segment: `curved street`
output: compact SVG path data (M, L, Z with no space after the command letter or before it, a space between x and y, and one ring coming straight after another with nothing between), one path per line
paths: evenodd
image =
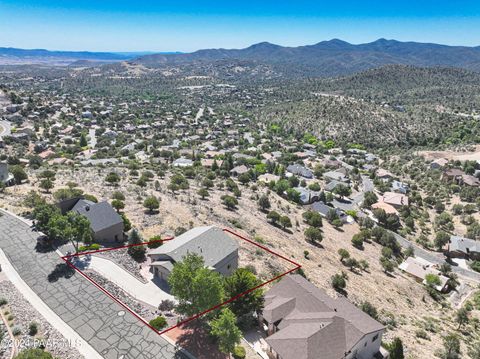
M44 303L65 323L72 329L104 358L109 359L129 358L148 359L152 358L171 359L180 357L173 345L169 344L165 339L154 332L138 319L80 275L68 269L63 261L56 252L41 253L35 250L37 233L33 231L28 224L10 213L0 210L0 246L14 269L22 279L36 295Z

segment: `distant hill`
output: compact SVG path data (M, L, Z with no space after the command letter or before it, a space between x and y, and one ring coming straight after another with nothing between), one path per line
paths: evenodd
M151 54L151 52L123 52L119 53L105 52L73 51L53 51L42 49L25 49L0 47L0 65L19 64L41 64L64 65L68 65L72 64L77 65L81 64L91 66L97 65L100 63L121 61L128 60L144 55ZM177 53L168 53L171 54L179 54Z
M243 49L209 49L183 54L156 54L141 56L133 60L137 63L153 67L199 62L208 62L231 59L240 60L251 60L277 66L287 72L289 67L297 74L302 73L306 76L328 76L345 75L386 65L396 64L426 67L438 66L462 68L480 72L480 47L452 46L427 43L405 42L382 39L369 43L356 45L337 39L323 41L313 45L294 47L284 47L266 42L259 43Z

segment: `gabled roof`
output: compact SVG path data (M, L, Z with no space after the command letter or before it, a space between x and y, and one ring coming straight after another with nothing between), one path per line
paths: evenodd
M458 236L451 236L450 238L449 251L456 251L468 254L473 252L480 253L480 242L475 240Z
M327 295L325 291L316 287L304 278L298 275L289 275L273 286L265 295L265 305L262 317L270 323L276 323L280 320L278 325L279 331L266 339L272 348L284 359L340 359L367 334L382 331L385 327L356 307L345 298L341 297L335 299Z
M95 232L100 232L100 231L111 227L115 225L123 223L123 219L121 217L113 208L108 202L104 201L105 202L96 203L83 199L79 199L76 203L71 210L76 212L81 215L85 216L89 220L91 229Z
M150 251L148 255L166 255L176 262L182 261L183 257L190 253L194 253L203 256L206 267L214 267L230 254L238 250L238 245L236 241L225 233L222 229L214 226L207 226L203 227L197 227L190 230L157 248Z

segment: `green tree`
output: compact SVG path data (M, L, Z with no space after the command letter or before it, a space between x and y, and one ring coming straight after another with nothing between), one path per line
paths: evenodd
M371 207L374 203L378 202L378 198L376 194L373 192L365 192L364 197L364 199L362 205L365 208L371 208Z
M321 215L317 212L313 211L307 211L302 214L302 216L306 223L313 227L317 227L316 228L322 227L323 223L322 224L322 219Z
M333 192L343 198L349 196L351 193L351 188L348 186L342 184L338 184L335 188Z
M394 264L389 258L382 256L379 261L385 273L388 273L386 274L393 272L395 267Z
M9 172L10 171L14 178L15 184L21 184L23 181L28 179L28 176L24 169L20 166L19 165L15 165L11 167L10 168Z
M225 294L227 298L233 298L254 288L261 284L261 282L250 270L243 268L238 268L232 275L226 278L224 282ZM264 299L263 296L263 290L259 288L239 297L228 304L229 307L235 315L239 318L247 316L259 311L263 308Z
M49 194L50 190L54 187L54 184L51 179L47 178L45 178L40 181L39 187L45 190L47 194L48 192Z
M144 245L140 245L138 244L143 243L143 240L140 234L137 230L138 229L133 229L128 238L129 245L133 245L128 248L128 253L131 257L137 261L143 261L145 258L146 249Z
M469 312L466 307L461 307L456 313L455 319L458 324L458 330L460 330L460 329L463 325L468 324L469 320Z
M460 341L457 335L453 333L450 333L443 338L443 344L444 348L443 352L441 356L442 359L457 359L461 358Z
M79 144L80 147L85 147L89 144L88 143L85 133L82 132L80 137Z
M389 357L391 359L404 359L403 344L400 338L396 337L391 341L393 342L388 345Z
M203 200L207 197L209 197L209 192L207 188L200 188L197 193L202 199Z
M149 196L144 200L143 205L146 209L148 209L150 213L153 213L153 211L159 208L160 204L158 200L155 196Z
M335 274L335 275L331 277L331 280L332 286L336 291L341 292L346 288L346 279L344 274L343 273L341 274Z
M120 182L120 176L115 172L109 172L106 177L105 179L109 184L116 185Z
M264 211L270 208L271 206L269 199L267 195L263 195L259 198L258 203L259 207Z
M224 298L224 293L223 280L220 274L209 269L204 266L203 258L195 254L189 254L184 257L182 261L175 263L168 280L171 289L171 293L175 296L179 303L176 310L180 313L185 315L190 316L208 309L222 302Z
M311 227L313 226L309 227L305 230L304 234L308 241L315 244L318 243L320 243L323 239L322 233L320 229L315 227Z
M367 301L363 301L360 307L362 311L366 313L371 317L377 320L378 318L378 312L376 308L369 302Z
M350 258L350 253L345 249L342 248L338 250L338 254L340 255L340 261L343 263L346 259Z
M450 237L445 231L440 231L438 232L437 232L434 240L434 244L437 250L441 250L449 241Z
M222 195L221 198L224 205L230 210L235 209L236 205L238 205L238 202L236 198L229 195Z
M120 210L125 208L125 205L123 201L118 199L113 199L111 203L112 207L116 209L118 213Z
M236 319L234 313L230 309L226 308L221 311L219 317L211 321L211 334L217 338L219 346L219 349L222 353L229 354L233 352L237 344L239 344L242 336L242 333L236 325Z
M280 217L280 223L283 229L289 228L293 226L292 225L290 218L287 216L285 215Z
M267 215L267 219L271 221L274 225L279 221L281 217L279 213L275 211L270 211Z

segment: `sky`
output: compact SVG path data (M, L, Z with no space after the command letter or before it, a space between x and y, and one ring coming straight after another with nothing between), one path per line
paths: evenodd
M45 48L50 50L129 51L176 51L189 52L205 48L243 48L255 43L266 41L285 46L299 46L337 38L356 44L370 42L380 38L394 39L404 41L432 42L453 45L480 46L480 0L385 0L343 1L269 0L244 1L228 0L219 1L161 0L57 0L0 0L0 47L35 48Z

